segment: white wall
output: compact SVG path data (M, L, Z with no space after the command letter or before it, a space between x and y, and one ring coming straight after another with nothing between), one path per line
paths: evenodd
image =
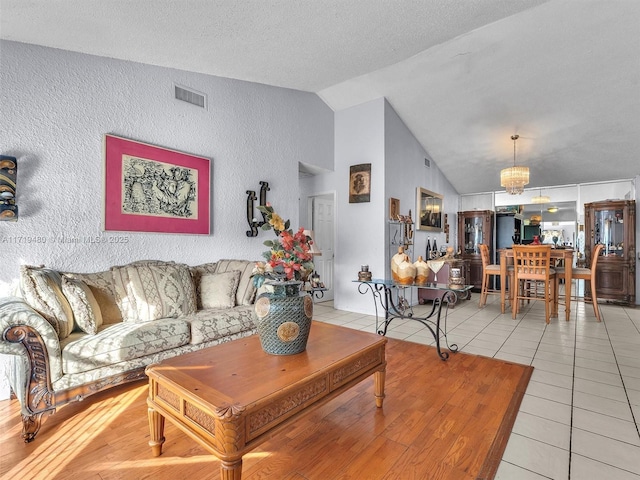
M333 112L314 94L188 72L3 41L0 59L0 103L3 119L0 123L1 153L18 157L17 201L20 213L18 222L0 222L0 235L4 280L17 276L19 264L43 264L58 269L74 271L96 271L134 260L150 258L168 259L194 264L225 258L260 258L266 233L254 238L246 237L246 190L259 190L259 180L266 180L272 186L267 198L281 214L296 226L298 217L298 160L324 168L333 168ZM103 136L105 132L210 158L212 162L212 234L201 236L163 234L102 232L103 194ZM173 99L173 82L206 94L209 104L206 110ZM125 244L90 244L82 241L90 236L127 238Z
M494 210L495 205L494 202L494 192L487 193L468 195L461 195L459 201L459 207L458 211L489 210Z
M357 312L371 312L373 305L370 297L358 294L357 285L351 282L356 278L361 265L368 264L374 277L382 277L384 272L385 252L385 234L384 200L385 182L384 149L384 99L378 99L373 101L346 109L335 113L335 150L336 232L334 275L334 306L339 309ZM349 180L350 166L364 163L371 163L371 189L370 202L360 203L349 203Z

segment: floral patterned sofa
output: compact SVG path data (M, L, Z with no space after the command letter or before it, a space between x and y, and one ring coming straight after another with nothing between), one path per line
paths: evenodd
M40 267L22 266L20 274L20 296L0 298L0 353L7 354L10 385L21 405L24 442L32 441L40 429L43 413L53 413L59 407L116 385L145 378L144 370L146 366L171 357L256 333L253 305L256 292L251 278L254 262L243 260L221 260L217 262L191 267L180 263L160 261L141 261L122 266L115 266L104 272L85 274L60 272Z

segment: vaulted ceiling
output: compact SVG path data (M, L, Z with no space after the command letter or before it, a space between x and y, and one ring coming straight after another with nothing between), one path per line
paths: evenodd
M316 0L308 3L295 0L195 0L191 1L155 0L122 1L110 0L0 0L0 38L273 85L317 93L335 111L380 97L386 98L460 194L500 190L499 171L513 164L512 134L518 133L517 163L531 167L531 187L573 184L634 177L640 174L640 0Z

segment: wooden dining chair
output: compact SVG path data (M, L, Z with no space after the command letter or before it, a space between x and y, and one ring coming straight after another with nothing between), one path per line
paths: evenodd
M555 300L556 284L556 273L551 264L551 245L513 245L514 259L514 283L512 287L512 319L516 318L518 312L519 300L545 300L545 322L549 323ZM537 289L538 285L542 286L542 290Z
M598 244L593 251L591 261L590 268L576 267L572 268L572 279L577 280L590 281L591 299L595 315L598 322L601 321L600 313L597 302L596 283L596 268L600 253L604 245L602 244ZM572 285L565 285L565 301L571 301L573 297L572 294ZM564 269L559 269L556 274L557 276L557 284L561 280L565 279ZM577 297L577 281L576 283L576 299ZM555 294L559 297L559 291Z
M488 293L489 294L499 294L501 293L499 289L491 288L490 284L492 277L500 277L500 264L490 264L490 255L488 246L485 244L479 244L479 248L482 262L482 282L481 293L479 301L479 307L483 307L486 303Z

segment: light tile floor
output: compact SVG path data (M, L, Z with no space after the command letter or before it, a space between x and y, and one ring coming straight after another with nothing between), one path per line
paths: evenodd
M490 295L485 308L478 308L479 294L474 293L470 301L464 301L449 311L447 319L449 343L457 343L461 351L534 366L534 370L496 477L500 480L552 479L557 480L629 479L640 480L640 309L600 303L603 322L597 323L591 304L573 301L569 323L564 320L564 307L560 306L560 319L552 319L550 325L544 324L544 302L530 302L514 321L509 313L501 315L499 297ZM313 317L317 320L372 332L376 330L376 317L333 309L332 301L315 304ZM433 344L434 340L429 331L417 321L396 319L390 325L386 336L419 343ZM414 316L425 316L428 306L414 306Z

